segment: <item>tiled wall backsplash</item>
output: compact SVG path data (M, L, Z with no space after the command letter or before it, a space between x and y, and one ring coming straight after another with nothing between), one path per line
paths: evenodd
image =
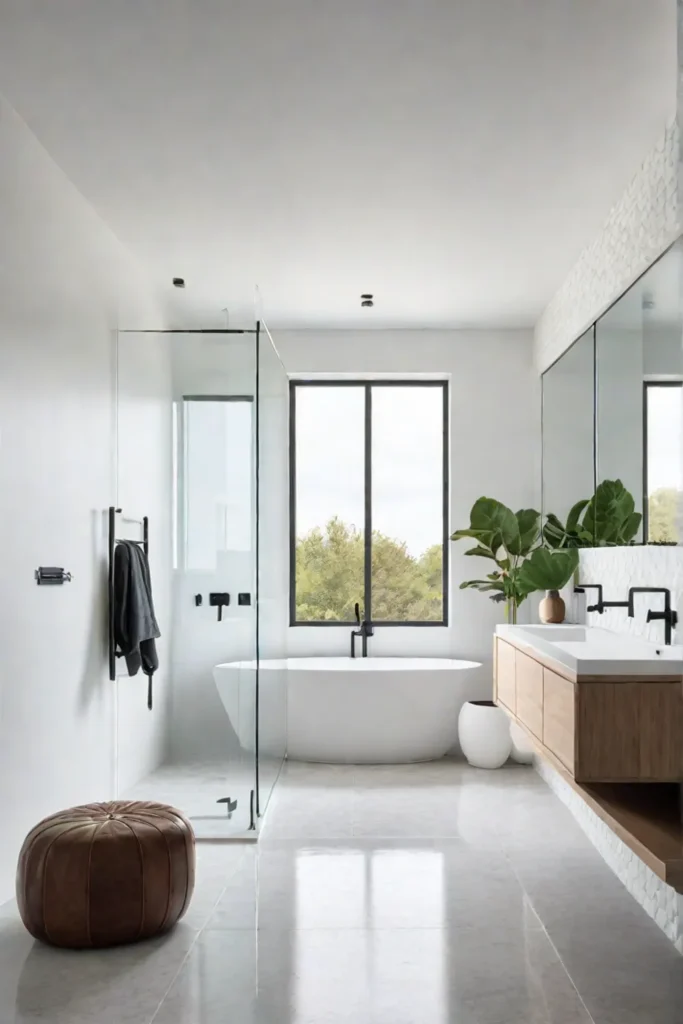
M626 600L630 586L665 587L670 589L672 607L683 617L683 547L634 546L630 547L585 549L580 552L580 581L584 583L602 583L604 600ZM663 642L664 628L662 621L646 623L647 608L663 609L663 595L636 595L635 617L629 619L626 608L606 608L602 615L590 612L583 618L586 603L590 604L598 595L588 592L586 599L574 600L573 605L574 617L591 625L637 636L655 642ZM683 622L674 637L674 642L683 642Z

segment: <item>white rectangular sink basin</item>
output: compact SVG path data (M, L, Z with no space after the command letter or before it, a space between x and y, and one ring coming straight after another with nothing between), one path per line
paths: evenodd
M527 648L555 661L579 675L634 676L651 676L683 675L683 647L679 645L669 646L655 644L636 637L587 626L565 624L559 625L504 625L496 627L497 634L518 646Z

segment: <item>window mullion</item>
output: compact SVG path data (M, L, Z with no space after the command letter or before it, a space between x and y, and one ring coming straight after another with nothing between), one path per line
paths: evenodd
M372 388L370 384L365 384L365 450L364 455L365 475L364 486L365 508L364 537L364 618L370 622L372 618L372 477Z

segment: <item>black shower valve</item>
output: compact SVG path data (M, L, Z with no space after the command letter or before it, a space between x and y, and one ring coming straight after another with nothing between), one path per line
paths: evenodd
M226 592L213 592L209 594L209 602L210 606L219 608L218 609L217 621L222 621L222 613L223 607L229 606L230 602L230 594Z

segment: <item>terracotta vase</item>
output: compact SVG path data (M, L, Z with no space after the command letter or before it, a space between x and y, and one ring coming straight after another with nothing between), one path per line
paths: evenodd
M549 590L539 604L539 618L542 623L563 623L566 610L564 601L557 590Z

